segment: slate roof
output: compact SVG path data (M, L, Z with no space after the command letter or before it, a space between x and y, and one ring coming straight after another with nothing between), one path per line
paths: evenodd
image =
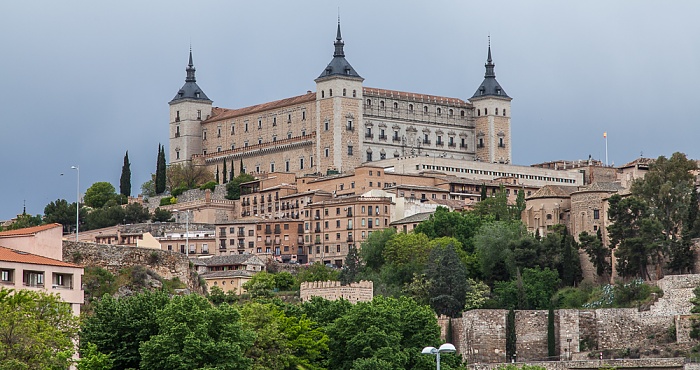
M49 224L31 227L19 229L0 232L0 237L11 236L20 236L33 235L39 232L52 229L58 227L62 227L60 224L56 223Z
M227 271L220 271L210 272L199 274L204 278L218 278L239 277L252 277L254 274L254 272L246 270L229 270Z
M345 58L344 49L344 43L342 39L340 27L340 22L338 22L336 40L334 43L335 49L333 59L319 76L318 79L320 79L331 76L342 76L363 79L354 69Z
M487 62L485 65L486 71L483 82L474 94L471 99L479 98L489 96L494 96L502 98L511 99L496 80L495 71L494 72L495 65L492 60L491 55L491 49L489 44Z
M256 105L237 109L231 109L216 107L213 108L210 118L204 122L212 122L245 115L293 105L295 105L307 102L311 102L316 100L316 92L308 92L306 94L274 101Z
M0 246L0 261L9 262L33 264L40 265L44 265L66 267L80 268L80 266L65 262L45 257Z
M413 223L417 223L428 220L430 217L434 212L425 212L421 213L418 213L390 223L390 225L409 224Z
M618 183L612 182L595 182L589 185L580 187L577 192L616 192L620 191L624 189L624 187Z
M363 96L381 96L389 98L393 98L407 100L448 104L470 106L470 103L458 98L440 96L407 92L368 87L363 87Z
M192 57L192 52L190 49L188 66L186 69L187 74L186 76L185 83L175 96L170 102L170 105L178 101L187 99L198 100L207 102L211 102L211 101L197 84L196 82L195 73L196 69L194 67Z

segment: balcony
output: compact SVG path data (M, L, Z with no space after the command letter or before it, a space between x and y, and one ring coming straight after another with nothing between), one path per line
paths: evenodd
M281 243L281 239L279 238L275 238L274 241L274 245L280 245Z
M219 235L220 238L225 238L227 237L227 233L225 232L220 232Z
M499 143L498 146L500 148L505 148L505 144L501 143Z
M265 234L272 234L272 232L271 228L267 227L265 229Z
M401 140L401 138L397 136L393 136L395 137L392 137L392 141L395 142L400 142Z
M482 143L478 143L480 144L477 144L477 148L483 148L486 146Z
M385 135L379 135L379 140L384 141L388 140L387 139L387 136Z
M449 147L455 148L456 146L457 145L453 142L454 143L449 143L448 146Z
M437 141L436 144L436 146L444 146L445 142L444 144L444 141Z
M297 244L302 245L304 244L304 238L302 237L298 237Z
M265 241L265 245L267 246L272 245L272 240L270 239L266 239Z
M346 125L346 130L352 132L354 132L354 126L352 125Z
M423 144L426 145L427 145L431 144L431 140L427 139L425 140L423 140Z
M321 233L321 229L318 227L314 229L314 232L317 233Z
M245 244L243 243L239 243L237 246L238 249L245 249Z
M321 240L320 238L316 238L314 242L314 244L320 245L321 244Z
M277 227L275 227L274 232L274 234L281 234L281 230L279 226Z
M365 138L369 139L373 139L374 135L370 133L366 133L365 136Z
M304 225L299 224L297 229L297 233L299 234L303 234L304 233L303 226Z
M352 230L353 229L352 225L347 225L346 229L348 230Z
M245 233L243 231L239 231L237 234L238 237L245 237Z
M347 238L347 242L353 242L353 236L349 235Z
M467 147L467 145L465 144L460 144L460 148L462 149L466 149Z
M353 217L353 214L351 210L348 210L346 217Z

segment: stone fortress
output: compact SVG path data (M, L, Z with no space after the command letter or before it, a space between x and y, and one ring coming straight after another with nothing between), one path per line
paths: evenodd
M193 162L198 165L206 165L211 171L222 170L226 161L228 171L239 174L241 161L247 173L290 172L300 175L350 172L361 163L413 155L495 163L511 163L510 105L511 99L497 81L489 43L484 81L469 100L367 87L363 85L364 80L346 59L339 21L331 61L316 79L316 91L276 101L235 109L212 107L212 101L197 84L191 50L187 67L185 83L170 102L169 135L169 152L170 164Z

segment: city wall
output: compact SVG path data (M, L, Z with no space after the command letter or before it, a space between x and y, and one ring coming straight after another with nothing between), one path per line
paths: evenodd
M677 342L689 342L691 300L693 296L693 289L700 285L700 275L674 275L658 280L657 284L665 294L648 307L613 309L599 309L583 310L563 309L554 311L555 359L587 360L589 353L608 349L637 348L649 337L666 335L670 327L675 323ZM471 310L463 313L462 318L451 319L452 342L468 363L491 363L513 361L506 358L506 321L508 310ZM549 359L547 342L548 310L515 311L516 353L517 361L543 361ZM448 326L442 323L443 329Z
M177 278L181 281L186 283L188 288L192 291L200 292L199 282L196 274L190 267L190 263L186 256L180 253L148 248L118 245L108 245L83 242L63 241L63 261L77 264L85 267L96 266L104 268L117 275L121 269L138 265L147 267L166 279Z
M342 285L337 281L320 281L318 282L302 282L300 288L300 297L302 301L307 301L316 296L329 300L334 300L342 298L354 303L371 301L373 297L373 281L361 281L357 283L352 283L348 285Z

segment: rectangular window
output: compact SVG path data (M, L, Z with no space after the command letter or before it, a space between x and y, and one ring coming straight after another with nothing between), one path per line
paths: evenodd
M329 148L326 148L324 149L325 157L329 157Z
M600 218L599 210L595 209L593 212L593 218L597 220L598 219Z
M354 155L353 154L353 147L352 145L348 145L347 150L347 154L350 156Z
M5 270L0 270L0 283L9 283L13 282L13 276L14 270L7 269Z
M303 171L304 167L304 158L300 158L300 169L302 169Z

